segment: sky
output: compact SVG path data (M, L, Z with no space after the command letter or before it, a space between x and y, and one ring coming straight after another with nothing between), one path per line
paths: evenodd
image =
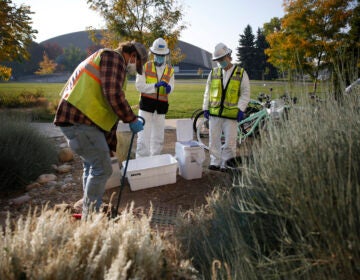
M252 26L253 34L256 35L257 29L262 27L264 23L268 22L274 17L283 17L284 11L282 6L283 0L216 0L179 0L183 5L184 21L187 25L187 29L181 33L180 40L204 49L212 53L216 44L220 42L225 44L235 52L239 44L240 34L244 34L244 30L247 25ZM39 43L45 40L58 36L73 32L82 31L91 26L97 29L105 28L105 22L98 13L89 9L86 0L11 0L17 6L24 4L29 5L32 12L33 28L38 30L35 41Z

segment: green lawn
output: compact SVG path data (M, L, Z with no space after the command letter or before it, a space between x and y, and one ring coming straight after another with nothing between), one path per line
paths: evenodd
M7 83L0 83L0 108L13 108L32 107L35 99L40 98L48 100L53 105L50 111L54 111L57 104L60 98L59 93L65 84L61 83L18 83L11 82ZM206 81L204 78L197 80L175 80L175 91L169 96L170 107L166 118L190 118L194 111L201 108ZM292 96L306 93L311 91L311 84L306 84L302 83L291 87L287 82L251 81L251 97L255 99L262 92L269 94L272 87L272 98L276 98L286 93L293 92ZM131 106L137 106L139 99L139 93L135 90L134 82L129 81L126 92L126 97Z

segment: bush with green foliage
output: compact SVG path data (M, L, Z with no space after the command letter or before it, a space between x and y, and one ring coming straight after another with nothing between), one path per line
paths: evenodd
M7 108L27 108L41 105L44 101L45 100L43 91L37 89L35 92L27 90L24 90L20 92L16 92L16 93L11 91L5 92L1 92L0 97L0 107Z
M3 112L0 116L0 187L1 191L9 191L22 188L27 184L34 180L41 174L51 171L51 165L57 163L57 150L54 144L47 138L31 127L30 123L25 121L23 118L13 115L5 115Z
M210 197L208 207L202 211L192 213L191 218L182 219L176 235L183 245L196 268L201 272L205 279L300 279L360 279L360 273L360 106L359 93L345 97L340 103L330 99L312 106L303 106L291 111L287 122L282 125L270 125L258 144L253 147L252 161L243 166L230 189L224 193L220 191Z

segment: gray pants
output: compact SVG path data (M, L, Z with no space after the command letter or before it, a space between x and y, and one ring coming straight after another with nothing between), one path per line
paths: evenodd
M82 213L85 218L90 210L90 205L94 205L94 210L98 211L102 202L102 198L105 191L105 185L112 172L112 167L109 148L108 146L103 132L96 127L82 124L75 124L74 126L60 127L61 130L67 139L70 148L81 157L83 164L83 189L84 193L83 200L83 208Z

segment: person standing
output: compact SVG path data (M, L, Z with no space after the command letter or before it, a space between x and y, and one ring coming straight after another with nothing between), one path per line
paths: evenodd
M155 40L150 48L151 53L154 55L154 59L145 63L143 74L137 74L135 85L137 90L141 93L139 111L139 115L145 119L146 126L144 128L138 135L137 139L136 158L158 155L162 152L164 140L165 116L168 111L169 106L168 97L170 93L174 91L174 70L172 66L166 63L167 57L170 53L167 44L163 38L159 38Z
M236 156L237 134L237 122L240 122L244 117L244 113L250 100L250 84L248 76L245 70L238 65L232 63L231 50L224 43L220 43L215 46L212 58L212 60L217 62L218 67L213 68L208 77L204 94L203 103L204 117L209 120L209 143L210 161L209 170L215 170L226 171L226 166L225 164L227 160ZM225 142L222 146L221 137L222 133L225 138Z
M82 217L86 218L90 211L98 211L101 205L106 183L112 172L111 155L116 149L116 132L118 120L128 123L132 132L137 133L143 129L143 124L133 112L125 97L124 88L126 84L126 74L142 73L143 67L148 58L147 50L142 44L133 41L120 43L118 48L114 50L108 49L100 49L79 64L67 82L61 93L61 98L55 115L54 124L59 127L65 136L71 149L81 157L83 164L83 175L82 179L84 195L83 200Z

